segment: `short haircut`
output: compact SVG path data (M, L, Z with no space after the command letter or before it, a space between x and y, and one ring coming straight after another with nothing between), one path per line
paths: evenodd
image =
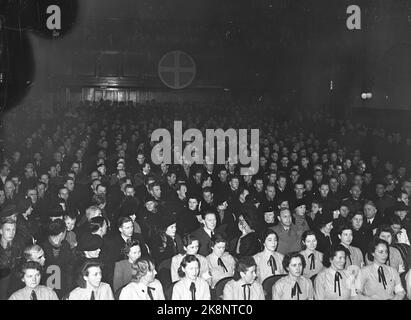
M90 233L92 233L96 232L105 225L103 224L105 223L108 225L107 219L101 216L97 216L92 218L91 218L89 222L89 229Z
M4 217L6 218L1 218L0 221L0 228L4 226L6 224L12 224L16 225L16 221L9 217Z
M50 236L56 236L60 234L65 231L66 231L66 225L63 219L57 219L55 220L50 222L47 229L49 237Z
M200 262L198 258L194 255L186 255L181 262L180 266L178 269L178 275L182 278L186 277L185 276L185 272L183 270L188 264L195 261L197 262L199 267L200 267Z
M23 263L21 267L21 278L23 278L26 270L30 269L34 269L41 273L42 268L40 264L40 263L33 261L28 261L24 263Z
M388 251L388 255L387 260L389 260L389 245L385 240L375 237L374 237L373 241L370 242L369 245L367 253L368 260L370 261L374 261L374 257L373 254L378 245L382 244L386 246Z
M83 263L80 269L80 272L78 280L78 286L82 288L86 288L86 282L83 277L89 275L89 269L93 267L99 267L102 271L103 267L103 264L100 262L101 261L88 259L88 260Z
M394 235L394 231L392 229L389 225L382 225L376 230L375 237L375 238L379 238L381 233L384 232L390 233L392 237Z
M262 243L264 243L268 236L274 234L278 243L279 239L277 232L269 228L267 228L262 232L261 239Z
M352 226L347 223L345 223L338 227L337 231L337 235L341 235L343 231L348 230L349 230L353 231Z
M325 253L323 261L324 266L328 268L329 267L331 266L331 260L336 256L337 252L341 252L340 251L344 252L346 257L349 255L350 255L350 253L347 248L342 245L343 244L338 244L338 245L331 247L331 249L327 252L325 252Z
M128 255L132 247L137 246L139 246L141 250L141 246L139 241L138 240L134 240L125 244L121 251L122 251L122 253L126 256Z
M198 238L190 234L186 234L183 238L182 240L184 248L185 247L186 247L190 245L193 241L197 241L199 242Z
M301 246L304 251L307 248L305 242L307 237L312 235L316 237L317 238L315 231L311 230L308 230L304 231L301 237Z
M210 243L210 247L214 247L216 244L221 243L227 243L227 239L226 238L222 233L215 233L212 237Z
M24 253L24 259L27 261L31 259L32 259L32 253L37 252L41 252L39 251L43 250L39 245L35 244L33 245L31 245L25 248Z
M293 258L300 258L300 259L302 263L303 270L304 270L306 266L306 262L304 257L298 252L292 252L285 255L282 262L283 269L289 272L289 267L290 263Z
M98 211L99 211L101 215L101 209L96 206L91 206L87 208L85 212L86 217L88 221L90 220L92 215L93 215Z
M126 216L128 217L120 217L117 222L117 227L120 228L126 223L130 222L134 222L133 221L130 217Z
M244 256L240 258L236 264L234 279L238 281L241 277L241 272L246 273L249 268L254 266L256 267L257 266L255 261L253 257L251 256Z

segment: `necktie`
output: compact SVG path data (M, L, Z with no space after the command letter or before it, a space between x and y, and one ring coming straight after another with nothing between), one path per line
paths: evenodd
M196 288L195 284L193 281L190 286L191 296L192 296L192 300L196 300L195 296Z
M214 235L214 231L211 231L211 239Z
M38 300L37 297L36 293L33 289L30 296L30 300Z
M351 255L351 253L348 249L347 251L347 256L350 262L350 265L353 265Z
M274 275L277 268L276 262L273 256L271 254L269 261L268 259L267 264L271 267L271 271L273 275Z
M330 236L326 235L328 236L325 236L326 240L330 245L331 247L332 245L332 244Z
M310 263L310 270L315 270L315 258L314 253L312 253L307 257L311 260Z
M151 300L154 300L152 292L152 290L155 290L155 288L151 287L147 287L148 294Z
M251 289L251 284L244 284L243 286L242 284L243 290L243 294L244 300L251 300L250 299L251 291L250 287ZM246 288L248 288L248 299L247 299Z
M90 300L95 300L95 294L93 289L91 295Z
M334 284L334 291L336 294L337 290L337 283L338 285L338 291L340 298L341 296L341 290L340 283L340 279L342 279L342 275L337 271L335 275Z
M382 283L384 287L384 291L386 288L387 284L383 268L381 265L378 269L378 279L379 283Z
M293 288L292 289L291 294L291 298L295 298L293 297L297 296L297 300L301 300L299 298L302 293L301 289L298 283L298 282L297 280Z
M218 261L218 265L222 267L224 270L224 272L228 272L228 270L223 262L221 258L218 258L217 263Z

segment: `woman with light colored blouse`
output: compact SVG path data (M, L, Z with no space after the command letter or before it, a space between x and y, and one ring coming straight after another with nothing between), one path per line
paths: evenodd
M178 270L181 264L181 262L186 255L192 255L196 256L200 263L200 276L206 280L210 279L208 263L206 258L198 253L199 247L199 243L198 239L194 236L190 234L183 236L183 243L184 253L176 255L172 258L171 265L171 278L173 283L181 279L178 274Z
M386 262L388 258L389 250L389 244L384 240L376 238L373 242L368 253L368 259L373 263L366 266L361 269L358 275L356 285L358 294L360 299L385 300L402 300L405 295L405 291L402 286L399 274L393 267L386 265Z
M296 253L290 253L284 256L283 263L283 267L288 273L288 275L280 279L273 285L272 292L272 300L313 300L314 296L314 291L312 281L303 276L303 270L306 266L304 257L299 253L295 252Z
M41 271L42 267L39 262L29 261L24 263L22 267L22 280L25 285L25 287L15 292L10 296L9 300L59 300L56 294L52 289L42 285L40 285L41 275Z
M96 261L86 261L81 269L79 281L79 285L77 288L70 292L68 300L114 300L114 298L110 285L106 283L101 282L102 276L102 266L100 262Z
M211 245L212 253L207 256L207 260L210 274L211 274L211 288L214 289L215 285L220 279L233 276L235 271L235 260L229 253L225 251L226 249L227 240L219 233L215 233L211 240Z
M392 267L401 274L405 271L403 259L399 250L395 247L391 246L393 237L393 231L391 227L387 225L382 225L376 230L375 238L384 240L388 243L389 247L388 246L389 252L388 258L386 264ZM369 256L367 253L366 261L368 266L373 262L369 260Z
M264 290L262 286L256 279L256 263L253 257L247 256L239 259L236 265L236 271L234 277L234 279L229 281L225 286L223 292L223 300L265 300Z
M411 300L411 268L407 273L405 278L406 282L406 286L407 294L408 299Z
M301 245L303 249L300 253L304 257L306 265L303 271L304 276L309 279L320 272L323 268L323 254L316 250L317 245L317 241L315 232L311 230L303 232L301 239Z
M276 232L271 229L267 229L262 233L262 238L264 249L259 253L253 256L256 263L257 269L257 280L262 284L265 279L273 275L285 274L282 263L284 256L283 254L276 252L278 245L278 236Z
M139 258L133 263L132 268L132 273L133 273L131 282L121 290L119 300L165 300L162 284L155 278L156 272L154 264L149 258Z
M178 272L181 279L174 285L172 295L172 300L211 300L210 288L207 282L203 278L199 276L200 262L196 256L192 255L186 255L181 262Z
M350 266L356 266L361 269L364 265L364 258L362 253L360 249L356 247L351 246L351 244L353 240L353 231L350 225L342 225L337 232L337 234L341 244L342 245L346 248L347 248L349 254L346 257L346 268Z
M345 269L346 258L348 250L340 244L330 250L328 254L325 255L323 263L326 268L317 274L314 282L315 294L315 300L347 300L355 298L355 276L356 278L355 269L349 271Z

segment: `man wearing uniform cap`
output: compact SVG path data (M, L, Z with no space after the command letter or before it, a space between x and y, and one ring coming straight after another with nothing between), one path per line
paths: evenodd
M10 219L16 222L17 220L18 213L17 208L17 206L13 204L9 204L0 210L0 220L3 219Z

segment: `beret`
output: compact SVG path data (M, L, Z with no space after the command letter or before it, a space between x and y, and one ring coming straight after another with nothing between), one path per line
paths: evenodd
M18 211L16 205L12 204L8 204L10 205L7 205L3 208L1 209L0 214L0 218L5 218L13 215L14 214L18 214Z
M64 216L65 212L66 213L60 205L56 205L51 208L48 213L49 213L49 217L57 217Z
M333 214L330 212L323 212L320 216L319 214L318 221L320 226L323 226L331 222L333 222Z
M29 207L32 206L32 203L30 199L21 199L17 204L17 209L18 213L22 213L26 212Z
M159 225L160 229L165 230L171 225L175 223L176 223L176 218L174 215L170 214L164 214L159 221Z
M103 239L99 236L95 234L87 233L86 233L79 239L77 248L81 251L94 251L98 249L101 249L103 245Z

